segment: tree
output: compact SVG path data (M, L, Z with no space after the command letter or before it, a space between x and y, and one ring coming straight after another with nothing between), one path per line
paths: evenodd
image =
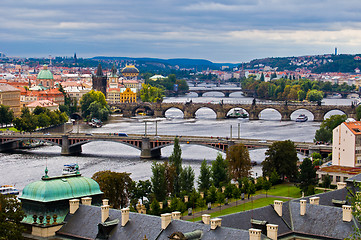
M22 232L25 230L21 222L25 215L21 207L21 203L17 199L16 195L4 195L0 194L0 239L5 240L19 240L23 239Z
M361 105L358 105L356 109L356 120L359 121L360 121L361 117Z
M208 190L211 185L211 167L209 166L208 165L206 160L204 159L202 162L200 169L200 175L199 175L197 183L198 183L198 190L201 191L206 192L204 191Z
M298 186L301 190L303 192L307 195L313 194L313 192L309 192L310 189L312 189L312 187L310 188L308 187L313 186L314 189L314 187L317 183L316 170L313 165L311 160L309 158L305 158L300 166L299 184Z
M91 91L83 95L80 101L82 113L82 116L87 119L89 119L93 116L91 114L99 116L100 120L105 121L103 120L107 120L108 116L110 113L109 106L108 106L104 95L102 92L98 91L91 90Z
M164 164L153 162L151 169L152 169L152 175L151 179L152 185L152 191L156 200L161 202L162 201L166 199L167 190L165 172L165 168Z
M247 147L246 147L242 144L238 144L232 146L228 148L226 156L226 160L228 161L228 167L229 175L233 180L237 180L244 177L248 177L249 176L249 172L251 169L251 161Z
M222 186L222 184L226 184L228 182L227 163L223 158L221 154L219 152L216 159L216 160L212 162L212 168L211 166L212 173L212 177L215 187L217 187L217 188Z
M349 202L351 203L352 209L352 213L357 222L359 223L361 219L361 211L360 206L361 198L361 194L350 192ZM344 239L351 240L357 240L361 239L361 229L359 228L359 224L355 224L354 232L348 237ZM361 189L361 184L359 183L354 182L354 185L355 189Z
M160 206L158 201L154 198L150 206L150 214L154 215L159 216L161 212Z
M269 178L272 185L275 185L279 182L280 178L276 170L275 170L273 171L272 172L270 178Z
M296 148L293 142L289 140L284 141L277 141L272 144L265 153L266 157L262 164L262 168L264 176L270 176L274 169L283 181L286 177L291 180L296 178L298 172L297 163L298 160Z
M169 156L169 161L172 166L174 166L175 170L174 181L174 194L177 195L179 194L180 190L180 185L179 181L180 175L182 171L182 159L181 157L182 151L180 147L179 140L177 137L174 140L174 144L173 151L170 157Z
M195 177L194 171L190 165L182 170L179 179L179 183L181 191L186 191L184 192L190 193L193 189L194 185L194 181Z
M102 192L104 192L104 197L108 199L111 204L113 204L113 208L117 208L116 209L125 207L128 203L132 185L132 180L130 177L130 173L123 172L121 173L117 172L113 172L109 170L104 171L100 171L95 173L92 177L99 185Z
M326 176L323 176L322 180L322 184L324 188L330 188L331 183L331 181L332 183L331 178L329 174L326 174Z
M164 90L160 88L152 86L148 84L142 84L142 88L140 91L140 96L142 101L145 102L162 102L164 97Z
M315 89L311 90L307 93L306 99L309 101L314 102L318 102L322 100L323 98L323 92Z
M135 191L135 197L138 199L142 199L142 204L144 201L144 197L147 197L145 198L150 199L150 195L152 192L152 185L150 180L144 180L146 181L138 180L140 181L136 184Z
M219 204L220 210L221 212L221 207L222 205L225 201L225 196L222 192L218 192L217 195L216 203L217 202Z
M263 182L263 188L266 192L266 197L267 199L267 195L268 189L269 191L272 185L272 183L270 181L266 180L264 181Z
M339 125L343 122L346 121L347 117L346 115L332 115L321 123L320 128L321 129L316 130L315 137L315 141L330 142L332 141L332 133L333 129Z
M1 128L4 124L6 125L10 124L13 120L14 118L14 114L12 110L11 110L9 106L6 106L1 104L0 107L0 120Z

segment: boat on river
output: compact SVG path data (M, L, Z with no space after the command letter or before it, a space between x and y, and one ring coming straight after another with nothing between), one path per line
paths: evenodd
M62 171L62 175L75 174L77 173L78 169L78 165L76 164L68 164L64 165L64 167Z
M246 113L241 109L233 109L233 111L228 114L227 117L228 118L248 118L248 114Z
M4 185L0 186L0 194L5 195L14 194L12 195L17 195L19 194L19 190L17 190L14 186L10 185Z
M88 121L88 125L94 128L98 128L102 127L102 121L98 119L94 118L89 122Z
M308 118L306 115L302 114L300 115L298 115L300 116L296 118L296 122L305 122L309 119Z

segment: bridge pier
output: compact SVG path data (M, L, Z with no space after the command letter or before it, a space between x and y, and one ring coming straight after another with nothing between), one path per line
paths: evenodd
M81 145L70 146L69 140L67 135L63 135L62 138L62 142L61 155L66 155L64 156L73 155L77 155L81 153L82 151Z
M164 116L162 110L154 110L154 117L165 117L165 114Z
M202 97L203 95L203 93L199 92L197 92L198 97Z
M161 154L161 149L159 148L151 150L150 139L145 137L143 138L142 139L141 153L140 157L144 159L147 159L160 158Z
M224 93L225 97L227 97L227 98L231 95L229 94L231 93L228 92Z
M130 110L123 110L123 117L132 117L132 111Z
M312 121L318 122L322 122L324 119L324 114L320 112L314 112L314 120Z
M258 112L251 111L250 113L249 111L249 120L259 120Z
M189 111L185 110L184 113L184 119L188 119L193 118L195 117L191 111Z
M0 152L4 152L12 150L17 149L20 147L20 142L18 141L13 141L9 142L0 144Z
M282 114L281 121L291 121L291 118L289 112L285 112Z
M218 119L222 119L226 118L226 113L223 111L217 111L216 114L216 118Z

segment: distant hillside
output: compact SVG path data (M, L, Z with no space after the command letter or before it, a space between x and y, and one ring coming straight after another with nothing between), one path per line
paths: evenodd
M148 58L142 58L120 57L114 57L98 56L91 59L97 60L101 60L108 61L106 60L115 61L113 60L122 61L136 61L136 63L140 65L143 64L154 65L154 66L175 68L177 66L180 68L184 68L188 69L192 68L196 69L200 71L208 69L218 70L223 66L228 66L231 68L239 65L240 64L224 63L214 63L208 60L200 59L192 59L182 58L170 59Z

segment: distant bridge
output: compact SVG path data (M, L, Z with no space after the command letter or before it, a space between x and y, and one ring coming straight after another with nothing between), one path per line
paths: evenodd
M82 145L95 141L105 141L122 143L137 149L141 151L140 157L145 159L158 158L161 156L161 148L172 145L176 136L165 135L157 136L148 136L131 134L127 137L124 137L108 133L104 133L86 134L82 133L62 134L54 134L48 135L40 133L31 133L21 134L18 133L6 135L4 134L0 135L0 152L3 152L12 150L22 148L22 143L29 140L38 141L42 141L61 148L61 155L76 155L82 152ZM219 151L226 152L229 146L240 143L242 143L249 148L266 148L276 141L272 140L242 139L233 139L198 136L179 136L179 144L188 144L205 146ZM316 151L322 153L330 153L332 149L331 146L321 145L314 145L313 143L295 142L296 147L298 151L304 154L308 154Z
M314 121L323 121L325 116L329 111L338 110L346 114L348 118L356 118L356 105L321 105L306 103L268 102L259 102L259 101L252 103L247 102L233 103L222 103L222 101L218 103L192 103L188 102L160 103L144 103L140 102L136 103L123 103L111 104L112 109L123 113L123 117L129 117L136 116L137 112L142 111L155 117L164 117L167 110L174 108L178 109L183 112L184 118L195 118L197 111L202 108L208 108L214 111L217 119L221 119L225 118L230 110L236 108L242 108L249 114L249 120L258 120L261 112L266 109L274 109L280 113L282 121L290 121L292 113L298 110L307 110L312 113L314 117Z
M256 91L250 90L248 90L240 88L233 88L229 89L219 88L198 89L194 89L190 88L188 92L191 93L195 93L199 96L197 97L202 97L203 95L204 94L210 92L218 92L223 93L225 97L229 97L231 93L240 92L244 94L253 96L255 92Z

